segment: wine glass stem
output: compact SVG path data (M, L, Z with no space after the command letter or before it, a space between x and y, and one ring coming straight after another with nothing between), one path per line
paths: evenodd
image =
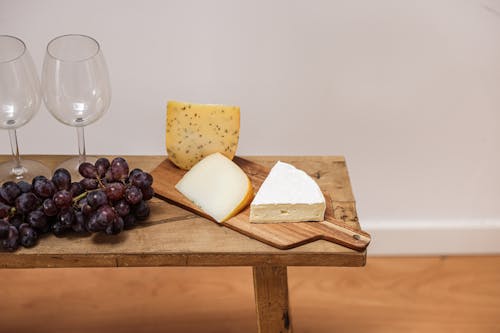
M84 131L84 127L77 127L78 144L79 156L79 163L81 163L85 162L86 158L85 139Z
M12 154L14 163L15 163L15 166L13 171L22 169L19 152L17 137L17 133L15 129L9 129L8 132L9 132L9 136L11 147Z

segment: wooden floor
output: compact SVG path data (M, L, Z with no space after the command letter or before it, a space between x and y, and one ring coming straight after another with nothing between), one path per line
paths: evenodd
M117 269L66 269L0 270L0 332L177 332L256 332L251 268L122 268ZM500 257L369 258L365 268L289 268L289 282L294 332L500 332Z

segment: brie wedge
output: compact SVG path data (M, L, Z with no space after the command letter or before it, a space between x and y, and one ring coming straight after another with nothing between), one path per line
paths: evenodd
M312 221L323 221L326 206L324 197L317 183L308 175L304 171L300 170L289 164L278 161L272 169L263 183L250 206L250 222L259 223L293 222Z
M207 214L218 222L223 222L236 215L249 204L253 197L254 193L252 185L248 177L240 167L221 153L214 153L204 158L192 167L174 187Z

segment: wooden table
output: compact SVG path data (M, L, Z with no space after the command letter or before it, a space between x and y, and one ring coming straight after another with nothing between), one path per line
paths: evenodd
M21 249L14 253L0 252L0 268L92 267L203 266L253 266L254 285L259 332L292 332L288 298L287 266L364 266L366 261L366 251L357 252L333 243L321 240L288 250L279 250L209 221L177 207L154 198L151 202L151 218L142 226L122 233L116 236L108 236L100 234L84 237L70 236L63 238L57 238L52 235L44 236L36 247L29 249ZM331 193L336 217L343 220L352 227L359 228L356 210L345 159L341 157L332 156L298 157L247 157L270 168L277 159L290 163L306 171L315 178L320 185ZM130 156L126 158L132 168L137 167L150 171L163 160L165 156ZM60 156L28 156L43 162L51 169L66 157ZM0 156L0 162L7 160L9 156Z

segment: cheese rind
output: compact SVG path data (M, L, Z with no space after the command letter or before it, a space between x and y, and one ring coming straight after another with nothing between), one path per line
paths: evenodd
M236 215L252 201L254 195L254 191L249 178L236 164L220 153L215 153L206 157L191 168L175 186L181 193L206 213L218 222L223 222Z
M215 152L219 152L230 159L234 157L238 145L240 125L240 110L238 106L209 105L188 103L173 101L169 101L167 105L166 148L169 159L181 169L188 170L205 157Z
M308 175L304 171L300 170L289 164L281 162L277 162L261 186L258 192L250 206L250 222L259 223L293 222L312 221L323 221L326 205L324 197L317 183Z

